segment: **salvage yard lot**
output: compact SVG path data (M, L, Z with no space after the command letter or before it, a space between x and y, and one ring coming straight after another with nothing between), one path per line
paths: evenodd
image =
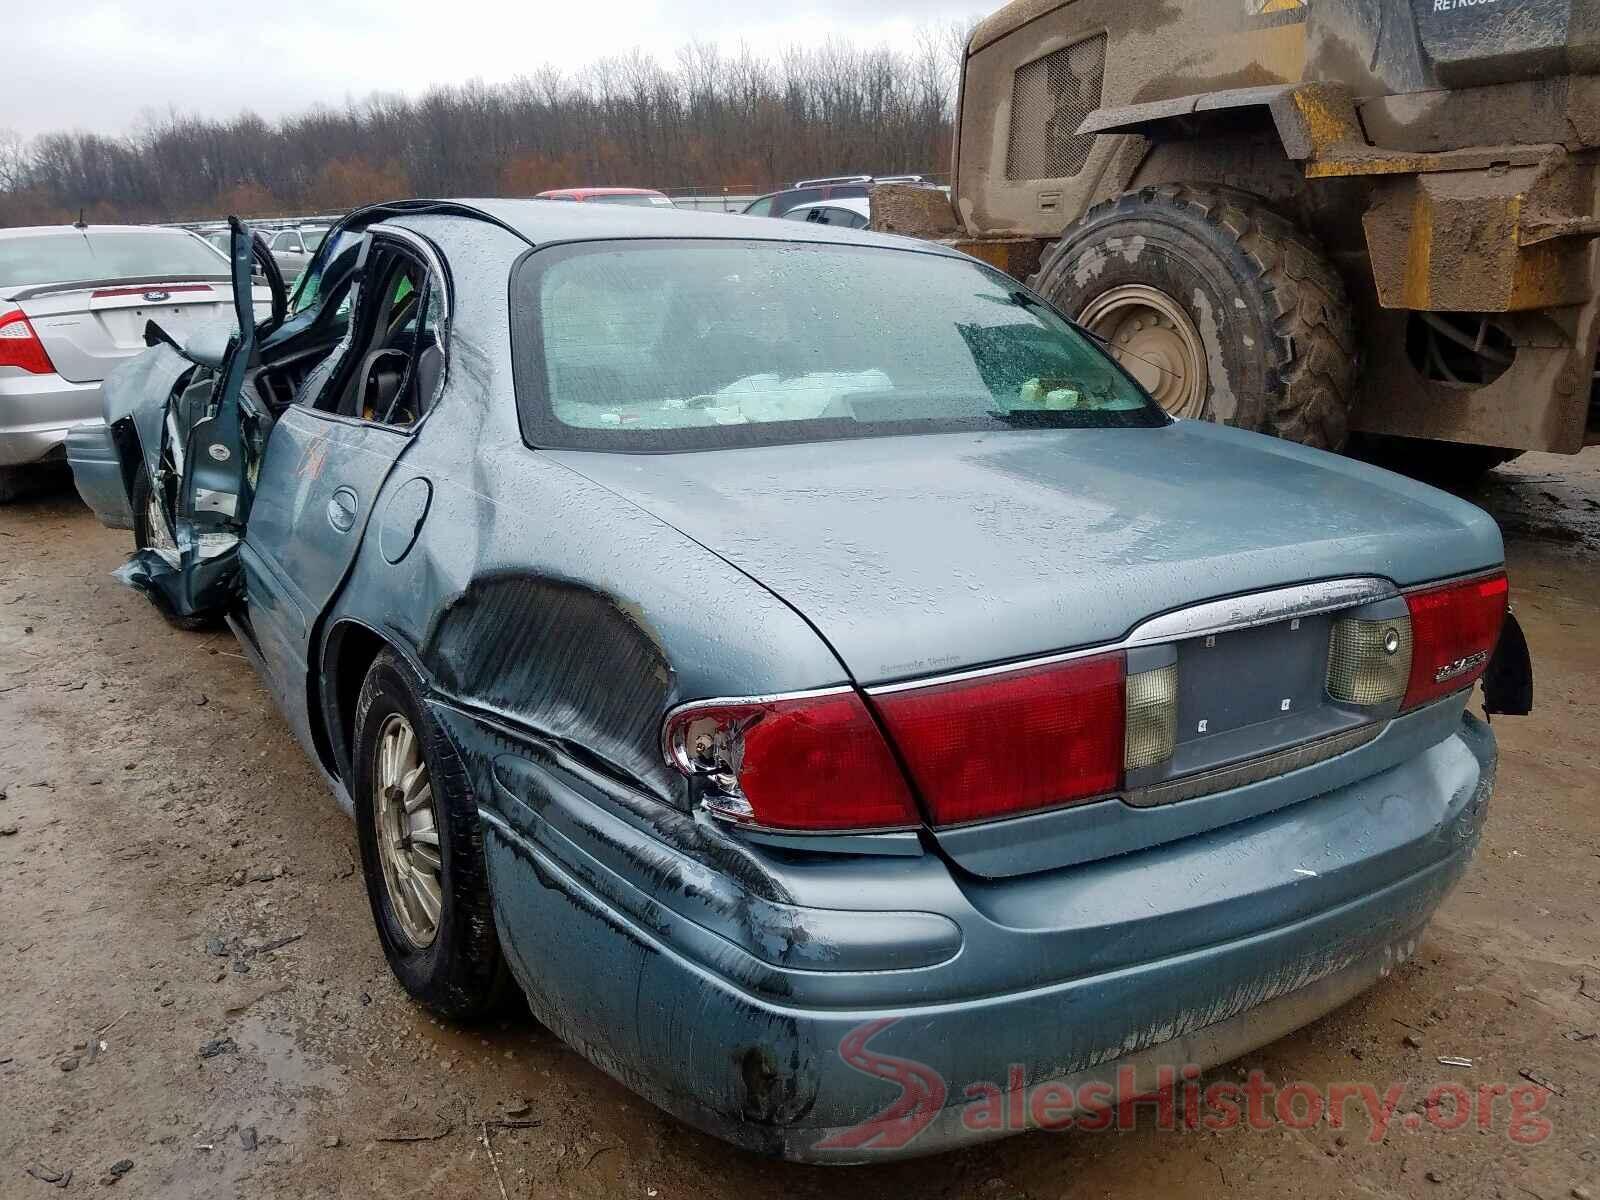
M388 971L373 931L350 822L336 810L228 634L178 634L138 595L109 578L130 547L128 535L104 529L66 492L0 510L0 1083L0 1197L46 1196L86 1192L111 1179L122 1196L556 1196L1042 1197L1157 1194L1210 1181L1238 1196L1453 1195L1568 1197L1578 1187L1600 1196L1600 1147L1593 1120L1600 1069L1600 934L1592 903L1600 873L1600 697L1600 573L1600 450L1575 459L1531 454L1495 474L1477 496L1505 527L1514 603L1533 650L1538 692L1532 718L1499 720L1500 780L1481 854L1408 965L1333 1016L1203 1080L1236 1080L1256 1066L1277 1090L1297 1081L1403 1086L1400 1110L1379 1143L1354 1100L1342 1128L1162 1132L1148 1113L1130 1133L1030 1135L957 1155L882 1168L823 1170L760 1162L685 1128L610 1080L526 1017L467 1032L437 1025L406 998ZM1431 1127L1420 1110L1431 1086L1450 1079L1468 1087L1537 1088L1548 1137L1511 1139L1509 1099L1453 1133ZM1440 1055L1471 1059L1471 1067L1439 1065Z

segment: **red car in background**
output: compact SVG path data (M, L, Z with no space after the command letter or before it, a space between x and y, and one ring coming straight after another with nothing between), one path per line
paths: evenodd
M540 199L625 205L648 207L673 207L672 201L662 192L650 189L619 187L591 187L548 190L537 194L535 198Z

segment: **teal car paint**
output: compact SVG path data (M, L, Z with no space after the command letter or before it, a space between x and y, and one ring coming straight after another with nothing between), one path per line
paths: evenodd
M1504 609L1502 541L1492 520L1466 502L1356 462L1223 427L1170 421L1105 355L1012 281L939 246L813 225L621 207L489 200L400 202L356 211L330 233L287 304L215 355L158 346L106 381L107 434L80 486L108 521L126 520L136 477L150 480L172 544L139 549L122 575L178 619L226 619L341 806L360 811L362 681L384 655L403 665L472 798L494 936L537 1018L601 1068L688 1123L756 1153L839 1164L934 1152L998 1135L969 1112L972 1089L1145 1083L1159 1064L1213 1066L1306 1024L1382 978L1407 957L1476 849L1496 776L1494 735L1466 708ZM1016 714L1009 689L1059 677L1101 689L1127 730L1155 688L1154 751L1116 729L1107 783L1020 807L991 778L1010 769L985 743L1032 735L995 718L964 732L956 760L938 732L966 700ZM753 730L827 718L860 752L839 774L826 737L803 742L816 775L752 782ZM1477 596L1489 643L1438 643L1425 614L1460 593ZM870 771L892 817L807 825L812 803L848 813ZM249 234L237 228L234 268L248 290ZM1489 678L1527 679L1502 651ZM1098 742L1079 724L1068 749ZM1382 656L1411 654L1410 676Z

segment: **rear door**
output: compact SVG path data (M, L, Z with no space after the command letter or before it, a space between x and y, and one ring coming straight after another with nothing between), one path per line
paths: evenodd
M242 553L251 626L276 688L291 715L303 708L308 655L317 620L348 574L385 481L430 407L443 378L447 301L442 270L430 246L400 232L374 231L364 246L352 303L350 334L340 351L303 383L298 401L280 415L266 450Z

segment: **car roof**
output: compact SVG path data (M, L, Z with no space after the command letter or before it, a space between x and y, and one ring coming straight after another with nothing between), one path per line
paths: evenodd
M709 212L673 208L575 204L555 200L486 198L450 200L421 200L378 205L351 214L347 221L359 228L384 220L431 213L469 219L476 217L491 220L535 246L577 241L638 239L714 239L838 243L918 250L960 258L959 252L932 241L805 222L755 220L741 214Z
M90 233L99 234L149 233L153 232L181 236L195 236L188 231L167 226L145 225L111 225L93 224L82 227L66 225L0 228L0 239L5 239L26 236L65 236Z
M630 187L573 187L575 188L552 189L540 193L534 198L547 198L561 196L586 197L608 195L627 195L664 196L663 192L653 189Z

